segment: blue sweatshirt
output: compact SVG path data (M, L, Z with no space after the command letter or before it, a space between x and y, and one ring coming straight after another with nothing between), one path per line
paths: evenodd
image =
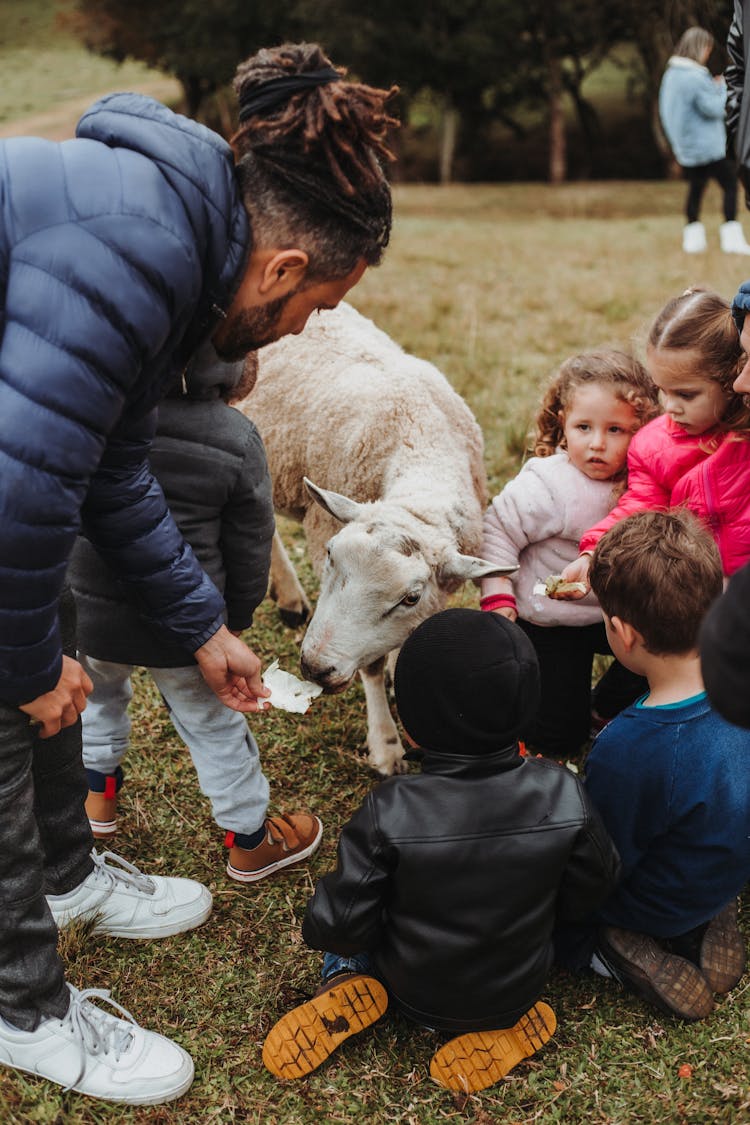
M709 920L741 891L750 875L750 732L727 723L711 707L704 693L674 706L644 707L640 701L623 711L599 734L586 764L586 788L621 856L621 881L598 915L604 923L668 938L682 934Z

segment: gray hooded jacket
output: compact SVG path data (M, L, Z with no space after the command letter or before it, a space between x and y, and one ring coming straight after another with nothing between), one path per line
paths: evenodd
M181 385L160 404L157 431L150 454L151 469L162 487L176 523L208 575L225 598L227 627L234 630L247 629L267 590L274 520L270 478L264 446L254 423L226 403L221 394L237 386L244 365L220 363L210 343L205 344L187 368ZM88 540L78 537L67 576L75 594L78 616L78 650L89 656L118 663L159 667L178 667L193 663L192 656L138 613L137 605Z

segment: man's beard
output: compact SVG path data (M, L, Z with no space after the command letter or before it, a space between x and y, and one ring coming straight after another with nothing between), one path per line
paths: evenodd
M260 306L244 310L223 323L219 330L220 342L213 340L215 351L224 362L235 362L242 359L248 352L256 350L279 339L277 329L284 308L292 294L291 293Z

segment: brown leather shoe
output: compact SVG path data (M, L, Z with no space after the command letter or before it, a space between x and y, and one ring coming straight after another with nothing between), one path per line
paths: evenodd
M106 792L97 792L89 790L85 803L85 808L90 824L93 836L98 839L105 839L110 838L115 834L117 826L116 815L117 797L115 792L110 795Z
M322 835L322 824L318 817L308 814L282 814L265 818L266 838L254 849L241 848L233 842L235 834L227 833L227 840L230 848L227 875L238 881L246 883L257 881L283 868L306 859L318 848Z
M388 999L386 990L377 979L361 974L342 974L329 982L309 1001L291 1010L274 1025L265 1041L262 1055L264 1064L269 1071L280 1078L295 1079L309 1074L324 1062L343 1041L375 1023L387 1009Z
M745 970L746 960L746 949L744 937L739 929L737 918L738 903L735 898L709 923L702 940L699 957L701 970L713 993L726 994L737 985Z
M597 953L606 966L619 981L663 1011L687 1021L695 1021L707 1017L714 1008L713 997L707 981L698 967L686 959L664 949L657 940L645 934L607 926L600 935Z

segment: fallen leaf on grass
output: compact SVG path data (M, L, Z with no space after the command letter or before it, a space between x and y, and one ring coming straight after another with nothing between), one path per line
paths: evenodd
M733 1099L744 1094L743 1088L736 1084L722 1083L712 1083L712 1088L725 1100Z
M687 1079L692 1078L693 1074L693 1067L689 1064L681 1064L678 1069L678 1077L683 1079Z

